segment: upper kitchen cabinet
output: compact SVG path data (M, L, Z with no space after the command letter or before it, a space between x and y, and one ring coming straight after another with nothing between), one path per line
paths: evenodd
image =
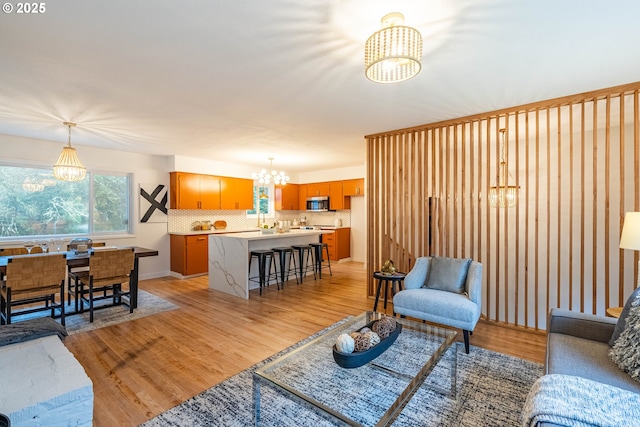
M343 181L343 196L364 196L364 178L358 179L347 180Z
M190 173L178 172L172 172L170 175L170 209L218 209L220 202L220 185L217 177Z
M224 210L249 210L253 208L253 181L249 179L225 177L218 177L220 184L220 205L219 209Z
M287 184L283 186L275 186L275 210L300 210L300 190L298 184ZM305 197L305 204L306 202L306 195Z
M309 183L307 189L307 197L312 197L323 196L327 197L330 196L330 191L331 191L329 182L320 182L318 183Z
M345 209L345 206L343 194L343 181L334 181L329 183L330 188L329 199L330 206L330 210L340 210Z
M306 210L308 193L308 185L306 184L301 184L298 186L299 192L299 207L298 205L299 210Z
M248 179L224 177L180 172L171 172L170 177L170 209L229 210L240 210L253 209L253 181Z

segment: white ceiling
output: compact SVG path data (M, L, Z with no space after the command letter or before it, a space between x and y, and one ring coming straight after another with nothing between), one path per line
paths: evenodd
M638 54L640 0L568 0L198 0L46 0L43 14L2 13L0 17L0 133L65 143L68 135L62 121L78 122L71 139L81 155L83 145L144 153L205 158L263 167L274 156L274 167L296 172L362 165L365 153L364 135L444 120L640 80L640 58ZM364 77L363 46L369 35L380 28L380 17L395 10L405 14L405 23L418 29L424 37L423 70L410 81L388 85L372 83Z

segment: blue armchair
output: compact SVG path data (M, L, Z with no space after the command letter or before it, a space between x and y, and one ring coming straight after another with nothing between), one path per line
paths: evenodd
M412 269L407 275L404 281L404 289L393 296L394 313L456 328L463 329L465 352L469 354L469 335L474 329L480 317L481 311L482 271L482 264L468 259L437 257L419 257L416 261Z

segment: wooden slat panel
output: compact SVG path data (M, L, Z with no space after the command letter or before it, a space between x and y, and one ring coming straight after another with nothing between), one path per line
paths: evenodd
M545 330L548 310L552 307L562 307L600 314L609 306L622 304L635 284L624 283L624 277L637 276L638 253L634 253L633 268L624 258L626 252L616 248L626 209L640 210L640 134L639 83L607 89L464 118L367 137L367 181L368 263L371 270L379 268L384 259L393 259L400 268L409 270L417 257L426 255L470 257L484 263L483 317L491 321ZM506 129L504 155L511 183L521 187L518 207L496 209L489 206L487 195L489 187L495 182L500 159L501 127ZM373 284L369 278L368 293L373 295Z

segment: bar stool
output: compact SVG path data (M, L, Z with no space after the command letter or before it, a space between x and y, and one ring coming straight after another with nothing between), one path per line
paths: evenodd
M322 278L322 268L328 268L332 277L332 273L329 258L328 243L310 243L309 246L313 249L314 257L314 272L317 271L320 279ZM323 257L322 250L325 249L327 264L323 264Z
M309 262L312 257L312 248L307 244L302 245L293 245L292 248L297 254L298 262L297 266L299 270L299 279L301 284L303 279L303 278L309 270L312 270L314 274L314 280L316 280L316 271L313 262L310 264ZM304 257L306 253L306 264Z
M279 255L280 277L280 283L282 284L282 288L284 288L285 276L286 272L286 281L288 281L290 272L293 271L296 278L296 283L299 284L297 268L297 264L295 258L292 247L278 247L271 249ZM287 254L289 262L287 267L287 265Z
M259 282L260 294L261 296L263 287L268 286L271 280L275 279L278 289L280 289L275 261L275 254L273 250L254 250L250 252L249 265L249 281ZM250 277L252 261L255 256L258 261L258 276ZM266 270L267 264L267 258L269 258L268 263L269 267L268 274Z

